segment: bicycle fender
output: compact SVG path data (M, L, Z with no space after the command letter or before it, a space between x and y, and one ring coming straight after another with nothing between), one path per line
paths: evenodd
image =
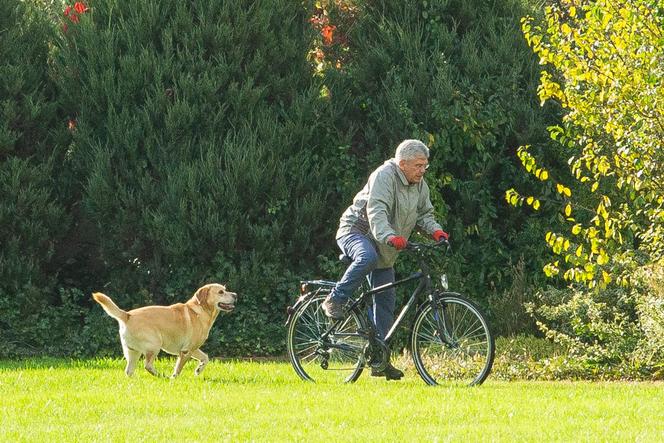
M294 314L305 301L310 297L311 293L307 293L300 296L293 305L286 306L286 310L287 318L285 323L285 327L289 325Z
M308 302L311 298L321 292L321 288L317 289L306 293L299 296L296 301L293 305L287 306L286 310L287 318L285 323L285 327L289 325L291 321L293 316L301 306Z
M456 292L452 292L432 291L432 295L437 299L443 298L449 296L457 297L465 299L467 297L465 297L461 294ZM424 301L420 303L415 311L416 315L420 313L420 311L424 309L429 302L429 300L424 300Z

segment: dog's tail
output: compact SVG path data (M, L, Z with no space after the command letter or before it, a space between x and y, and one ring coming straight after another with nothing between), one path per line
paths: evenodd
M107 296L101 293L97 292L93 294L94 300L98 302L106 312L109 315L119 321L125 323L129 318L129 314L125 311L121 309Z

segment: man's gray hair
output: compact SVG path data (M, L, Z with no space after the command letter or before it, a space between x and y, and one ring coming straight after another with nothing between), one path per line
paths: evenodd
M424 143L419 140L413 139L407 139L399 144L396 150L395 158L398 163L401 160L411 160L423 156L428 159L429 157L429 149Z

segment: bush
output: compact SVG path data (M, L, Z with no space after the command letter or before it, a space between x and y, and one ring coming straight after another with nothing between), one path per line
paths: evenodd
M537 324L547 337L562 345L569 350L568 356L579 366L584 367L590 372L607 376L618 374L629 377L632 373L644 377L661 378L664 365L664 343L662 339L664 320L664 298L661 291L663 274L661 266L652 265L642 267L636 275L636 285L630 289L611 287L590 292L580 288L557 289L550 288L537 294L539 299L528 307L537 320Z
M508 337L499 337L496 341L496 355L491 375L491 379L506 380L646 380L653 378L651 374L639 366L603 364L591 364L586 360L576 358L570 354L570 350L563 345L549 340L528 335L517 335Z
M531 305L531 310L538 320L538 326L551 338L569 347L571 355L587 361L591 364L617 364L625 360L635 348L638 329L634 321L634 303L627 290L613 287L605 290L598 290L590 295L578 288L560 289L550 288L538 293L538 301Z
M640 334L637 348L633 353L633 359L643 365L654 369L655 377L660 379L664 378L664 266L654 264L641 268L637 276L638 285L633 290L632 294L635 300L637 317L640 330Z
M327 207L335 192L327 184L333 181L329 165L337 154L327 146L323 101L306 57L310 32L304 7L288 1L250 3L203 1L196 3L168 0L158 3L110 0L96 2L68 23L56 61L56 78L69 113L76 122L69 158L72 173L80 184L81 210L76 222L91 229L92 262L103 263L89 289L102 288L125 309L149 303L167 304L187 300L198 286L215 280L240 294L239 309L214 330L207 348L227 353L273 353L283 351L283 321L289 284L294 291L298 275L313 272L311 259L331 244L334 227L328 221Z
M527 333L533 334L537 332L536 324L527 311L526 306L535 300L535 295L536 289L529 283L532 279L525 271L525 261L522 256L516 265L512 269L512 276L511 274L512 285L500 295L496 294L489 297L488 302L490 309L490 322L493 334L504 336L509 336Z
M0 0L0 33L2 40L0 47L0 193L0 227L0 323L0 334L4 344L0 355L18 352L41 352L39 332L26 326L39 317L57 298L54 290L59 266L56 253L63 230L67 229L70 219L58 190L66 127L60 113L54 85L48 75L49 44L53 36L53 28L46 14L29 1L23 2Z
M370 170L392 155L397 144L405 138L420 138L431 147L432 157L427 179L438 218L451 234L454 256L447 264L453 287L472 296L486 307L489 295L502 293L512 287L511 270L522 256L541 257L544 251L542 222L531 220L526 212L516 214L504 203L504 191L518 175L516 147L527 140L537 139L547 144L545 127L556 119L549 109L542 111L535 97L538 75L537 60L530 54L519 29L519 19L525 12L522 2L446 1L410 2L383 0L350 7L330 8L329 17L335 28L331 44L321 46L328 64L323 64L323 74L331 102L346 109L334 126L344 131L340 144L347 147L353 169L344 191L347 204L362 185ZM526 261L525 273L539 275L543 261L535 259ZM412 264L404 262L396 271L408 273Z
M556 116L536 104L537 62L524 45L518 26L522 5L514 0L501 3L446 1L407 3L389 0L358 5L346 1L316 2L329 10L292 1L254 2L99 0L48 17L33 7L36 3L0 0L4 33L2 89L5 117L0 125L0 189L4 196L0 209L2 253L0 307L10 313L0 318L0 332L11 345L3 353L118 354L117 326L89 297L90 291L103 290L123 308L184 301L202 284L217 280L240 294L237 312L219 319L205 348L214 355L278 354L284 351L284 310L302 277L339 277L334 238L338 217L374 167L390 156L401 139L415 136L430 144L433 154L429 180L438 217L452 234L454 255L436 265L447 270L452 286L483 303L500 329L509 333L527 325L522 317L513 318L510 306L517 306L542 265L536 260L526 261L520 278L514 269L520 257L542 257L542 223L525 214L506 210L502 191L517 173L515 146L547 137L544 128ZM405 258L396 272L409 273L414 263ZM51 329L56 341L49 349L42 335Z

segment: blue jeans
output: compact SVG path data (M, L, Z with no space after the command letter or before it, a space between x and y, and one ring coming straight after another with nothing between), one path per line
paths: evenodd
M353 260L340 280L336 284L331 293L331 298L344 303L360 286L364 278L368 275L372 289L395 281L394 269L392 267L376 269L378 261L378 255L373 240L363 235L351 233L339 238L337 242L342 252ZM368 310L369 320L373 322L380 338L384 338L393 324L396 295L396 289L392 288L374 295L372 304Z

